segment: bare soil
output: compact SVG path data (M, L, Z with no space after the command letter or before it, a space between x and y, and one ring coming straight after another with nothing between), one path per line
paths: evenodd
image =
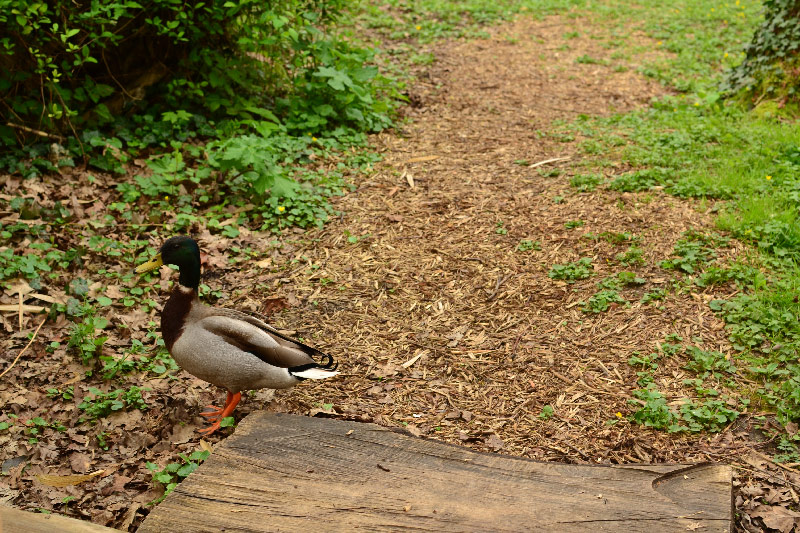
M384 157L369 177L336 203L342 215L318 231L286 233L267 260L233 266L224 261L224 251L234 245L267 249L274 236L245 231L233 241L199 231L201 245L207 254L206 283L226 295L219 305L272 313L274 325L292 331L339 359L343 375L331 381L303 384L290 391L255 393L243 401L236 416L260 409L338 417L404 427L414 434L481 449L554 462L732 462L739 466L737 501L740 526L754 532L763 527L761 501L796 502L796 474L769 461L769 446L751 426L751 412L721 433L692 435L659 433L628 421L638 371L626 362L633 352L650 353L671 333L706 349L730 352L723 324L709 309L708 301L734 289L690 289L669 296L660 306L638 303L644 292L667 285L674 274L658 267L685 230L714 227L705 207L658 192L619 193L603 188L580 194L568 185L570 176L587 171L580 137L571 140L550 134L554 120L573 120L580 114L607 115L643 107L666 90L635 72L637 57L624 72L613 65L576 63L578 56L603 58L609 55L580 20L552 17L539 22L526 18L493 29L488 40L434 44L435 64L420 69L405 112L409 122L399 131L377 135L372 141ZM92 427L78 423L76 404L47 398L45 390L74 385L77 402L99 379L85 380L85 368L66 352L46 353L46 344L66 337L67 322L47 322L30 350L0 382L0 406L26 420L44 413L69 427L63 434L51 430L36 444L19 430L0 432L0 458L5 476L0 479L0 501L28 509L46 509L133 531L162 489L152 485L145 461L164 464L199 447L200 410L224 393L180 371L171 379L140 379L151 410L117 413ZM623 270L633 270L648 283L622 291L629 303L596 315L581 312L582 303L595 293L597 281ZM641 236L645 265L624 268L614 258L628 247L583 237L588 233L628 232ZM672 401L686 395L686 356L663 359L656 384ZM105 350L121 349L157 315L121 310L111 320L129 327L114 329ZM572 283L549 278L551 266L593 257L594 277ZM27 341L12 313L5 315L4 369ZM36 474L80 474L103 469L105 474L76 486L53 487L40 483ZM57 182L15 185L37 196L56 195ZM540 241L541 250L517 251L521 240ZM602 170L607 177L629 170L612 162ZM110 450L99 449L94 435L105 431ZM561 34L581 30L564 51ZM27 316L23 332L30 332L42 318ZM724 253L734 258L742 249L734 242ZM566 221L583 220L584 226L567 230ZM554 408L551 418L539 416L546 404ZM5 294L1 303L14 303L16 298ZM212 444L225 436L224 432L207 439Z

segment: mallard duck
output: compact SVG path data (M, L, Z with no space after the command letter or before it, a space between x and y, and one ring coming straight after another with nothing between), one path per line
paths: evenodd
M140 274L155 270L166 264L176 265L179 270L179 279L161 313L161 331L166 347L176 362L182 369L199 378L227 390L227 398L224 407L208 406L213 410L200 413L213 424L199 431L208 435L219 429L222 419L231 415L241 398L241 391L266 388L277 389L290 388L306 379L324 379L338 375L337 366L332 357L283 334L257 317L232 309L213 307L201 303L198 297L201 269L200 248L194 240L186 236L176 236L165 241L154 259L135 268L135 273Z

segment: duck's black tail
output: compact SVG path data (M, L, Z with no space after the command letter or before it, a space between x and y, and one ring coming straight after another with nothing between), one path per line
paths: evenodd
M302 380L307 379L324 379L338 375L338 363L334 361L333 357L313 348L315 355L322 358L322 362L316 363L312 363L290 367L288 370L290 374Z

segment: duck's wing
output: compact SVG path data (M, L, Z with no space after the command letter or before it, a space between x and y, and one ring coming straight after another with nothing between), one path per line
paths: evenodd
M254 355L266 363L281 368L298 369L298 367L311 368L335 369L336 365L332 357L297 340L283 334L262 320L242 312L225 308L207 308L205 315L196 325L222 338L225 342Z

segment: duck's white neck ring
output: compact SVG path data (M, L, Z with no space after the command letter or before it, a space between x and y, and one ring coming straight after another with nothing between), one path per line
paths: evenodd
M189 294L195 291L195 289L190 287L186 287L182 285L178 284L177 285L177 290L181 292L183 294Z

